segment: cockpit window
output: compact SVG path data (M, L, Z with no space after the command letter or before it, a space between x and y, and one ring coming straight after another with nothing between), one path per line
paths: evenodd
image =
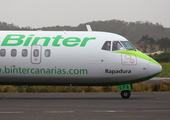
M123 50L124 49L120 42L118 41L113 41L112 50L113 51L119 50Z
M111 41L106 41L102 47L102 50L105 50L110 51L111 45Z
M121 41L121 42L126 49L129 50L136 50L135 47L134 47L127 41Z
M110 51L110 50L114 51L121 50L137 50L135 48L130 42L126 41L116 41L110 42L112 41L106 41L103 45L101 49L104 50Z

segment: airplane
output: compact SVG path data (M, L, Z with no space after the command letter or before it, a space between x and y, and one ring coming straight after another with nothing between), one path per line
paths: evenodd
M158 74L162 71L162 66L158 62L141 52L136 49L127 39L120 35L113 33L106 32L92 31L91 27L87 26L88 31L0 31L0 85L44 85L67 86L118 86L118 91L122 92L121 93L121 97L125 99L129 98L131 95L132 84L148 80Z

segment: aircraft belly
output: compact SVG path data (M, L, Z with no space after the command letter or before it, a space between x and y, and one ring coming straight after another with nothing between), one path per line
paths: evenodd
M70 86L79 85L85 86L87 85L91 86L92 85L98 85L98 84L102 85L102 83L108 83L113 82L112 80L108 78L109 79L93 78L88 79L90 78L48 78L42 77L44 78L28 77L17 77L13 78L9 77L1 77L0 80L0 84L3 85L3 84L10 85L21 85L19 84L26 85L64 85L68 86L72 85Z

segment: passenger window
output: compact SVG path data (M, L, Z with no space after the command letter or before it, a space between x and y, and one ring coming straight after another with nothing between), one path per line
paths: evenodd
M17 55L17 50L16 49L12 49L11 52L11 56L14 57Z
M0 52L0 56L4 57L6 54L6 50L5 49L1 49Z
M46 49L45 52L45 57L50 57L51 53L52 52L48 49Z
M28 53L28 50L27 49L23 49L22 51L22 55L23 57L27 57Z
M105 50L110 51L111 45L111 41L106 41L102 47L102 50Z
M124 49L122 45L121 45L119 41L113 41L112 50L113 51L119 50L123 50Z
M33 55L34 57L38 57L39 55L39 51L40 50L36 49L33 51Z

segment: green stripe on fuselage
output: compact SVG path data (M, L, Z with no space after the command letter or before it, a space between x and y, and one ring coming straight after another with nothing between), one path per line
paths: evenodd
M119 53L129 55L138 57L149 61L158 65L161 65L159 63L150 57L141 52L136 50L137 51L131 50L127 50L125 51L114 51L114 53Z

